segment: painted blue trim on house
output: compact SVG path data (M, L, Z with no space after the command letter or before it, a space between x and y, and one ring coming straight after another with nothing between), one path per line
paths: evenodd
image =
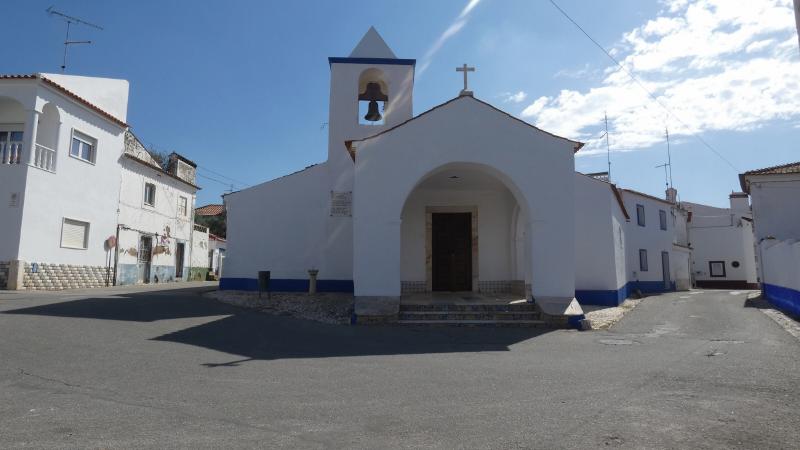
M582 304L605 306L617 306L624 302L631 294L634 291L638 289L643 293L659 293L675 291L676 287L675 282L671 283L670 289L665 289L663 281L630 281L623 286L616 290L575 290L575 298Z
M581 321L586 319L585 318L585 314L580 314L582 315L569 316L568 321L568 326L580 330L582 329L581 325Z
M307 292L309 284L308 279L270 279L270 291L275 292ZM258 291L258 280L254 278L231 278L223 277L220 281L219 290L233 290ZM354 292L353 280L317 280L317 292L345 292L350 293Z
M627 284L616 290L575 290L575 298L582 304L606 306L617 306L623 302L627 298L628 294Z
M800 291L781 286L764 283L762 286L762 295L773 305L778 309L792 316L800 318Z
M416 63L416 59L407 59L385 58L374 58L352 57L328 57L329 64L338 63L352 64L389 65L410 65L414 66Z

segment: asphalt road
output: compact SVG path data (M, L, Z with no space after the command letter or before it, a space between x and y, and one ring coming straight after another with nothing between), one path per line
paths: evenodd
M23 294L0 291L0 448L237 448L406 448L798 448L800 441L800 343L758 310L745 305L745 294L726 291L671 294L648 298L610 331L539 331L518 329L363 327L326 325L232 308L198 295L199 289L159 290L164 287Z

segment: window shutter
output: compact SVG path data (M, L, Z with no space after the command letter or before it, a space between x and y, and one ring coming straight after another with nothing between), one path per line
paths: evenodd
M64 247L80 248L82 249L87 247L87 239L88 223L68 219L64 219L62 231L62 238L61 245Z

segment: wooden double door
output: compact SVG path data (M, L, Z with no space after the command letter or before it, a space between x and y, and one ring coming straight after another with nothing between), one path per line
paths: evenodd
M432 213L432 228L431 232L432 244L431 252L432 262L432 290L437 291L472 291L472 220L471 213Z

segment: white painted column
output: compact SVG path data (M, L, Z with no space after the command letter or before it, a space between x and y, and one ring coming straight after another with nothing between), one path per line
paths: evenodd
M27 114L23 139L24 152L27 152L27 157L24 157L30 165L35 165L35 148L38 129L39 116L40 112L34 109L27 111Z
M545 313L553 315L579 315L584 313L574 297L575 281L574 228L567 223L561 218L555 219L547 218L536 221L531 221L527 227L530 261L530 271L532 294L535 302Z
M62 131L62 123L60 119L56 125L55 142L54 149L53 147L54 152L51 156L52 159L49 166L51 171L55 172L57 167L57 163L59 151L61 135ZM72 144L68 143L68 146Z

